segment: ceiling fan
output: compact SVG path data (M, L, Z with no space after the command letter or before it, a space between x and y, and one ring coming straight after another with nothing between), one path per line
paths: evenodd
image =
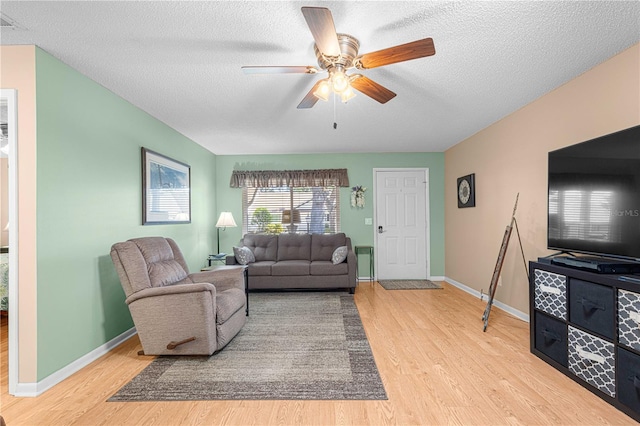
M435 49L432 38L427 38L358 56L359 41L353 36L336 32L331 12L328 8L314 7L301 7L303 14L315 41L314 49L318 62L319 68L312 66L242 66L244 74L266 73L270 74L285 73L294 73L315 74L327 71L329 76L316 82L297 107L301 109L313 107L319 99L327 100L332 91L340 96L344 103L355 96L354 89L383 104L395 97L395 93L361 74L347 74L348 70L354 69L362 70L434 55Z

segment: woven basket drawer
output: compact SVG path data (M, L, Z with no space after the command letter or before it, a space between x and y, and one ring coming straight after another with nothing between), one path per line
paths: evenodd
M570 371L583 380L611 397L615 397L615 368L614 345L611 343L568 325L568 366Z
M535 348L562 365L567 367L567 327L566 323L546 315L540 312L536 311L534 317L535 323Z
M640 350L640 294L626 290L618 289L618 339L619 343L636 350Z
M534 272L535 291L534 296L534 305L536 309L543 311L551 315L564 320L567 316L567 280L565 276L537 269Z
M618 347L618 367L617 371L618 395L619 401L636 412L640 414L640 356L631 352Z
M569 317L571 322L593 332L604 336L610 339L614 339L615 331L615 326L616 308L614 300L615 293L613 288L589 282L576 279L570 279L569 284Z

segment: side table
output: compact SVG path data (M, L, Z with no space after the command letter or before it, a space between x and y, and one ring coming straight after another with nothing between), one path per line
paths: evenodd
M201 272L209 271L224 270L242 269L242 273L244 282L244 286L246 298L246 316L250 315L249 314L249 290L248 269L248 265L217 265L213 266L206 267L201 269Z
M221 262L223 265L226 264L226 253L218 253L220 254L213 255L213 254L208 256L207 261L208 259L208 266L210 267L212 266L212 262Z
M358 264L357 260L359 254L364 254L369 256L369 272L370 276L369 277L371 281L374 281L374 246L364 246L358 245L354 247L354 251L356 255L356 265ZM359 269L356 274L358 281L360 281L359 273L358 275Z

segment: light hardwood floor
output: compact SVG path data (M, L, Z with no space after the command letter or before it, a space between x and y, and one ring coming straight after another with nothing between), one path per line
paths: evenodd
M388 395L387 401L212 401L111 403L105 401L151 362L152 357L141 357L136 354L141 347L136 336L37 398L15 398L7 394L7 321L2 326L0 411L9 426L26 425L249 425L434 425L447 424L480 425L518 424L531 425L551 424L574 425L636 424L632 419L592 394L530 353L528 324L493 307L487 331L483 333L481 317L486 303L445 283L443 290L406 290L386 291L376 283L363 282L357 288L355 299Z

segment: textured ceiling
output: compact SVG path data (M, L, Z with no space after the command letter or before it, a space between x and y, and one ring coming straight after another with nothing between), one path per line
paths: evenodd
M86 1L1 1L2 16L17 23L18 29L1 29L2 45L33 43L216 154L279 153L402 152L441 152L640 41L640 1L553 1L375 2L353 1L328 2L266 1L262 2ZM322 6L331 9L337 31L351 34L360 40L360 54L432 36L437 55L361 72L398 94L384 106L361 94L347 104L319 101L313 109L299 110L295 107L320 76L300 74L245 75L240 70L242 65L317 65L313 51L313 39L300 10L301 6Z

